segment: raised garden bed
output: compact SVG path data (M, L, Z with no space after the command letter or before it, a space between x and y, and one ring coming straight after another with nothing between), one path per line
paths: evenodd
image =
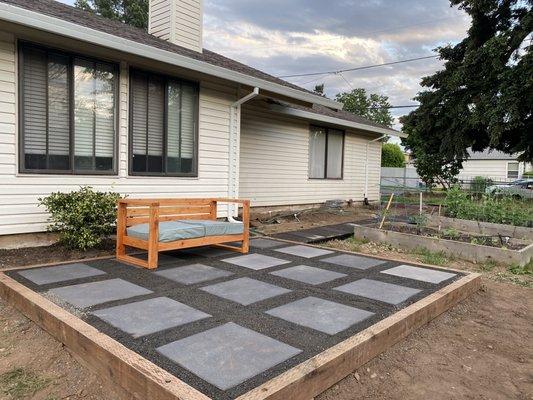
M506 264L515 264L521 266L528 264L533 257L533 243L518 239L495 236L483 236L475 233L463 232L456 232L453 239L446 237L445 233L449 232L449 228L441 231L430 227L419 228L413 225L398 223L394 224L387 224L384 229L368 226L354 226L354 238L376 242L387 243L397 247L413 250L424 248L434 252L442 252L447 255L475 262L484 262L491 261Z

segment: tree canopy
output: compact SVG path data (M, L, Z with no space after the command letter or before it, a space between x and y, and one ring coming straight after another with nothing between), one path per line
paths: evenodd
M148 24L148 6L149 0L76 0L75 5L77 7L89 11L107 18L123 22L130 25L147 30Z
M361 88L357 88L349 92L340 93L335 96L335 100L344 104L344 110L358 115L380 124L391 127L394 120L390 112L390 104L387 96L375 94L368 95L365 89Z
M384 143L382 147L382 151L381 164L382 167L392 167L403 168L405 165L405 158L404 154L399 145L392 143Z
M511 153L521 153L520 160L531 161L533 157L533 59L531 41L533 26L532 0L451 0L451 6L457 6L468 14L472 21L466 38L454 46L449 45L436 49L444 63L444 69L422 79L421 85L428 89L419 93L415 99L420 103L419 107L401 120L404 131L410 136L402 142L407 148L412 150L418 172L430 182L453 178L457 174L468 154L467 150L480 151L488 148Z

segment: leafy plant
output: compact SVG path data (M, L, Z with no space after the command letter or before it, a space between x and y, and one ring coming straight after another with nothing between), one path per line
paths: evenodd
M446 208L445 212L448 217L489 222L507 224L518 226L528 226L532 224L533 218L533 205L526 200L515 199L509 196L497 197L483 195L478 201L473 199L459 187L452 187L448 192L444 203Z
M523 266L520 266L516 264L509 266L508 271L513 274L516 275L533 275L533 260L527 264Z
M458 231L456 229L452 228L448 228L443 230L442 235L445 238L453 240L457 239L460 235Z
M427 226L428 220L427 216L424 214L420 214L418 215L414 215L409 217L409 221L417 226L417 229L420 234L421 230Z
M44 206L51 215L49 219L50 223L48 230L58 232L60 236L60 241L68 247L83 250L96 247L101 244L103 238L113 233L116 219L116 203L121 197L118 193L94 191L91 187L82 187L77 191L66 193L57 192L39 200L40 204Z

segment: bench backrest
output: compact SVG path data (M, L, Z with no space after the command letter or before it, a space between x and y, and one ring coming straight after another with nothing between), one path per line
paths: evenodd
M217 217L217 202L210 199L154 199L152 200L159 203L158 210L158 218L159 222L189 219L206 220L215 220ZM147 205L126 204L126 226L130 226L149 222L151 211L151 207Z

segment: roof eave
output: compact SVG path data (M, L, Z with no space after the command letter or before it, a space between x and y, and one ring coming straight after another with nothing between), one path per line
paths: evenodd
M71 22L4 3L0 3L0 20L31 27L41 30L128 53L162 62L242 84L260 88L260 89L305 102L313 103L336 109L342 109L342 104L318 95L307 94L301 91L265 80L234 71L175 53L157 48L79 25Z
M407 137L407 134L388 128L380 127L356 122L311 112L297 109L277 104L271 104L270 109L275 112L294 117L301 118L313 121L321 122L348 128L356 129L379 134L399 137L403 138Z

